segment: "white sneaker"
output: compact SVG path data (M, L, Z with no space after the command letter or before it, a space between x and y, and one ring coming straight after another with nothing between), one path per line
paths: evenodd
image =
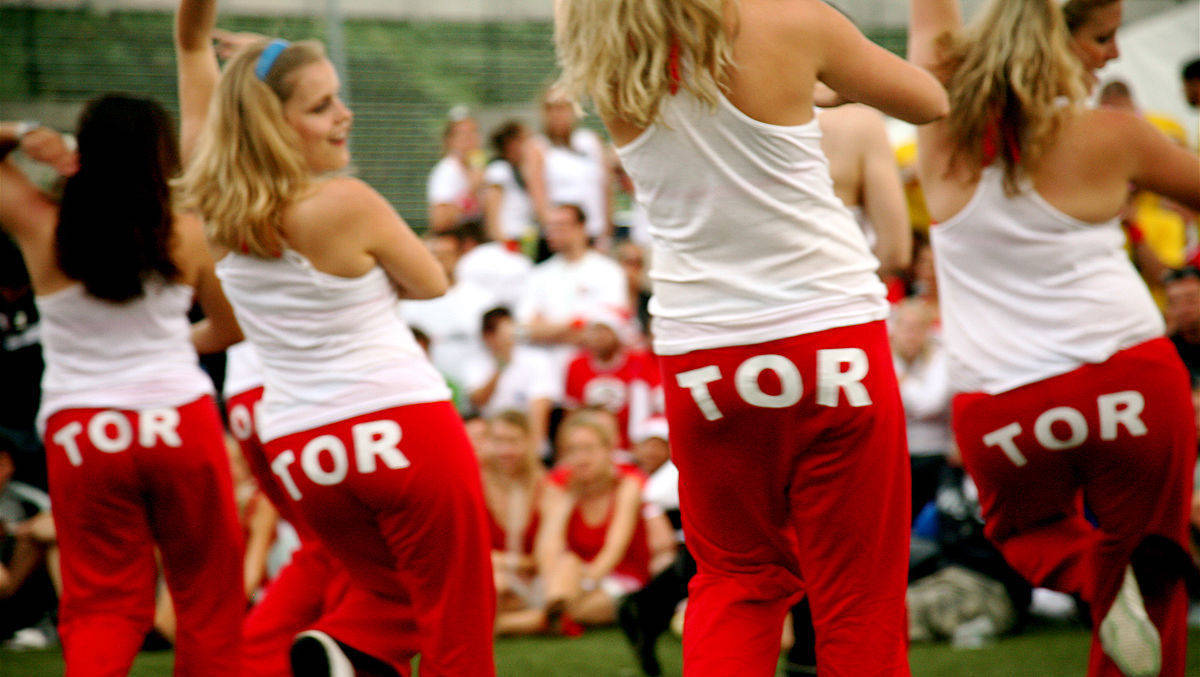
M292 670L294 677L355 677L356 672L350 660L335 640L325 633L317 630L310 630L298 634L293 641L290 656Z
M1103 650L1127 677L1157 677L1161 668L1161 637L1150 620L1145 609L1143 600L1131 567L1126 567L1122 585L1110 609L1100 624L1099 632Z

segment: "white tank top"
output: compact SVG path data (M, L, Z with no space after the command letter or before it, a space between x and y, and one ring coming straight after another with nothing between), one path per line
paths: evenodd
M1053 207L1029 186L1013 198L1004 194L1002 170L994 166L985 168L972 199L958 214L931 229L942 320L943 339L949 352L950 376L957 390L995 394L1070 371L1086 363L1101 363L1118 351L1164 334L1164 323L1148 291L1123 249L1124 237L1116 219L1099 225L1072 218Z
M225 376L223 384L223 395L227 399L259 387L263 385L263 369L254 347L249 341L243 341L228 348L226 352L226 361Z
M260 411L261 439L265 441L391 407L450 399L450 390L425 355L396 311L397 293L386 273L378 266L358 278L346 278L321 272L297 252L288 250L279 259L263 259L231 252L218 262L216 270L245 335L253 345L262 364L265 389Z
M177 407L213 392L213 383L199 365L191 339L191 327L187 315L193 301L193 288L185 284L146 281L143 297L120 303L103 300L88 294L81 283L35 299L41 319L42 344L46 366L42 383L43 393L38 418L39 429L44 430L45 420L55 412L73 408L107 408L131 410L159 407Z
M743 114L723 96L714 111L687 92L664 99L657 122L617 152L634 183L638 200L647 210L653 244L651 269L654 348L660 354L679 354L698 349L750 344L886 318L885 289L875 273L878 265L853 217L834 193L817 119L803 125L786 127L762 123Z

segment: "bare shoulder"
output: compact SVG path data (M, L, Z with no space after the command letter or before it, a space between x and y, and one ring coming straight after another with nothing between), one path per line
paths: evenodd
M362 180L352 177L336 177L324 180L317 184L304 196L293 203L285 214L285 228L290 231L294 228L308 232L322 232L328 229L336 229L343 233L347 230L368 226L376 220L370 217L383 213L391 213L391 207L381 195Z

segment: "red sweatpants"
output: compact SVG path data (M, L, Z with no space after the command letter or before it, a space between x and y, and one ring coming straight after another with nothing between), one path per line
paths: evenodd
M684 631L684 671L686 675L773 675L779 657L781 625L788 610L805 592L810 599L822 676L908 675L905 601L909 540L909 470L904 421L884 323L876 322L753 345L704 350L661 358L673 457L680 473L680 501L687 543L699 566L691 584Z
M265 445L272 470L305 523L317 534L329 553L341 562L357 586L399 605L412 604L418 629L422 676L494 675L492 640L495 600L490 558L490 543L479 470L460 418L448 401L399 407L354 418L272 440Z
M1188 375L1170 341L1158 338L1117 353L1110 360L996 395L973 393L956 396L953 406L954 425L964 464L978 488L987 534L1013 567L1036 585L1079 595L1090 604L1095 628L1111 606L1133 552L1149 536L1163 537L1186 551L1188 515L1197 441ZM1148 612L1163 638L1163 677L1183 676L1185 664L1187 599L1182 570L1164 559L1162 570L1136 570ZM1088 675L1122 675L1103 650L1094 634ZM1085 504L1100 525L1094 528L1083 515Z
M416 626L410 601L399 603L376 595L353 583L341 563L328 554L312 530L303 523L278 478L271 471L255 426L255 411L264 389L259 387L230 397L227 402L231 430L253 475L266 495L300 534L302 546L267 588L262 598L248 614L243 624L244 646L244 674L259 677L291 677L289 654L294 637L301 632L316 628L352 647L390 664L401 675L410 675L412 659L417 652Z
M57 412L48 419L45 439L53 513L62 560L63 595L60 604L60 627L68 677L126 675L153 620L157 575L154 546L160 549L165 578L173 599L178 620L175 661L175 675L205 677L240 674L241 619L246 604L242 584L242 537L233 499L230 473L220 420L212 398L206 396L185 406L137 411L74 409Z

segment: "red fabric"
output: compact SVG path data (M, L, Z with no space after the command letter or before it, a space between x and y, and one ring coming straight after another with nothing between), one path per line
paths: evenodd
M532 512L528 524L521 537L522 554L533 554L538 527L540 523L540 514L535 508ZM491 545L492 550L506 551L508 546L506 530L500 525L489 509L488 516Z
M57 412L48 419L45 439L53 513L62 560L63 591L59 627L68 677L108 676L126 674L153 620L158 572L153 548L159 547L166 581L173 597L178 623L175 653L175 675L205 677L240 674L241 621L246 602L242 588L242 544L220 419L211 396L177 408L177 433L182 445L173 447L163 436L152 436L154 446L143 446L139 412L117 411L133 432L125 449L98 449L87 430L94 417L114 410L74 409ZM60 443L59 432L76 424L82 432L72 436L73 446ZM121 435L116 425L105 426L106 434L117 440Z
M577 506L569 517L566 534L567 545L569 550L586 562L594 560L604 546L608 529L613 516L613 505L609 509L601 523L593 525L587 523ZM625 554L612 571L634 578L643 585L650 580L649 562L650 558L645 522L639 510L635 530ZM616 491L614 487L614 503Z
M790 606L806 592L811 604L822 676L907 675L905 599L909 541L910 483L903 414L884 322L873 322L748 346L735 346L661 357L673 459L679 470L681 511L688 547L698 563L698 573L691 581L684 636L684 671L689 677L715 675L773 675L780 650L779 629ZM738 368L751 358L780 362L769 354L790 361L799 372L802 389L795 404L773 408L749 404L739 392ZM833 406L818 404L817 362L819 350L860 349L869 369L860 382L870 399L864 406L853 406L840 390ZM678 386L677 376L714 366L721 376L706 386L720 417L709 420L690 388ZM759 378L759 387L766 394L780 394L780 378L772 385Z
M612 365L600 365L587 352L581 352L568 364L564 392L568 404L573 407L590 406L602 407L617 416L620 432L619 449L629 449L631 445L629 437L629 407L631 388L636 381L643 381L655 387L659 379L658 372L650 352L639 350L628 350L617 356Z
M1104 363L1084 366L1068 373L997 395L974 393L956 396L953 406L954 428L965 466L978 488L988 535L1012 566L1035 584L1078 595L1090 603L1095 629L1112 603L1133 550L1150 534L1168 538L1186 552L1196 437L1188 375L1171 343L1162 337L1119 352ZM1163 676L1174 677L1184 675L1187 601L1182 577L1166 572L1142 583L1147 610L1163 638ZM1086 438L1075 448L1046 450L1036 436L1037 420L1048 410L1070 406L1086 420ZM1143 435L1117 424L1108 440L1102 439L1099 396L1135 392L1145 401L1138 417L1145 427ZM1015 423L1022 431L1011 440L1026 463L1018 465L999 445L986 443L983 436ZM1121 673L1103 653L1095 634L1088 675L1117 677ZM1049 430L1058 440L1071 439L1071 428L1056 423ZM1094 528L1082 512L1085 503L1100 525Z
M254 425L254 413L264 391L261 386L226 399L233 435L238 441L247 464L263 492L300 536L301 546L267 588L261 600L250 610L243 623L244 655L243 674L259 677L291 677L289 654L293 639L299 633L312 628L320 629L336 639L387 663L405 677L411 673L410 663L417 652L417 632L410 599L400 603L369 593L361 585L354 585L342 565L326 551L314 532L303 522L276 476L272 473ZM250 422L247 428L238 424Z
M677 40L673 40L671 44L668 59L669 90L672 95L677 94L682 78L680 64L680 46Z
M297 460L289 466L289 476L302 496L293 504L330 553L339 559L355 583L378 596L402 605L411 600L418 628L421 674L430 677L446 675L494 675L492 636L495 602L486 514L478 466L460 417L449 402L435 402L394 408L345 420L267 442L267 457L273 462L289 451ZM352 433L357 424L395 422L403 433L399 445L408 466L392 469L379 458L374 472L359 472ZM327 443L332 436L350 453L343 480L327 484L318 484L302 469L303 449L319 437ZM315 457L326 472L334 464L328 452Z

